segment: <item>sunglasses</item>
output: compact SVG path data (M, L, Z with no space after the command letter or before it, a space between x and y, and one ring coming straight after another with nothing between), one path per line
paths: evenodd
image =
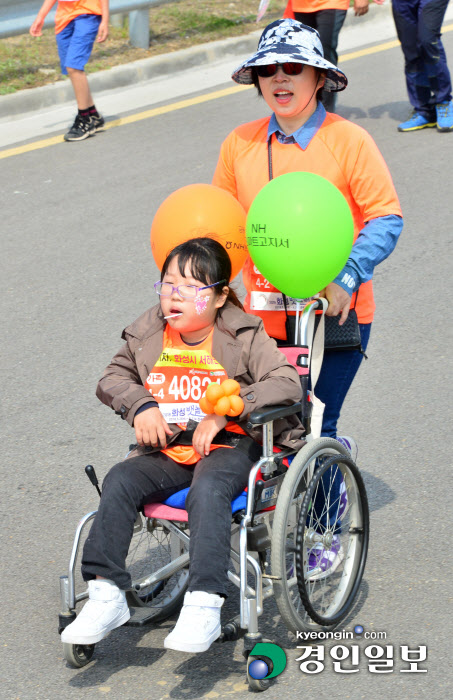
M277 72L279 67L281 67L285 75L293 76L301 74L304 68L304 64L298 63L286 62L281 64L272 64L256 66L255 67L256 72L259 77L266 78L274 76Z

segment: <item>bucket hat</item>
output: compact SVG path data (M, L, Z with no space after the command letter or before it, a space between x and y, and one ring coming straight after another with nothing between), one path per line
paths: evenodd
M251 57L243 62L232 74L232 79L239 84L253 84L252 69L255 66L289 62L306 64L327 72L324 89L333 92L344 90L348 83L346 75L333 64L324 58L322 44L318 32L313 28L292 19L280 19L266 26L261 35L256 53Z

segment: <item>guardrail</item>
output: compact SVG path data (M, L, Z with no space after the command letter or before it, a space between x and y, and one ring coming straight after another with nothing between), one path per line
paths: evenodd
M150 33L149 22L149 8L180 1L181 0L110 0L110 15L119 14L129 14L129 39L132 46L142 48L149 48ZM27 33L37 14L42 4L42 0L1 0L0 15L0 39ZM51 27L54 23L56 5L46 17L44 27Z

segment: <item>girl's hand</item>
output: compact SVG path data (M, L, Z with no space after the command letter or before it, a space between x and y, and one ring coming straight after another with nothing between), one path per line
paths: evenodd
M212 441L217 434L227 425L227 418L224 416L220 416L213 414L205 416L199 423L194 432L192 444L197 453L202 457L209 454Z
M158 407L153 407L145 410L137 415L134 419L134 426L137 443L142 446L149 445L155 447L159 446L162 448L166 447L167 442L166 435L171 436L173 433Z
M104 42L107 38L109 33L109 27L108 20L102 19L100 24L99 27L96 42L100 43Z
M343 325L348 316L351 300L350 295L340 286L335 283L330 283L319 295L326 298L329 303L326 313L327 316L336 316L341 313L339 325Z
M354 0L354 12L355 16L359 16L363 15L367 13L369 9L369 0Z

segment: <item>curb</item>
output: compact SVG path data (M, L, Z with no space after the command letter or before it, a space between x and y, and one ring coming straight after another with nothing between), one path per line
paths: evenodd
M243 57L255 51L262 28L246 35L198 45L171 53L140 60L94 73L89 75L90 88L96 93L129 86L218 61L225 58L236 57L239 63ZM14 94L2 96L0 100L0 118L18 115L74 101L72 87L69 81L64 80L57 83L36 88L26 89ZM348 13L340 36L347 35L348 30L357 30L359 26L377 19L381 20L391 16L391 4L384 5L372 5L369 12L361 17L355 17L352 11Z

